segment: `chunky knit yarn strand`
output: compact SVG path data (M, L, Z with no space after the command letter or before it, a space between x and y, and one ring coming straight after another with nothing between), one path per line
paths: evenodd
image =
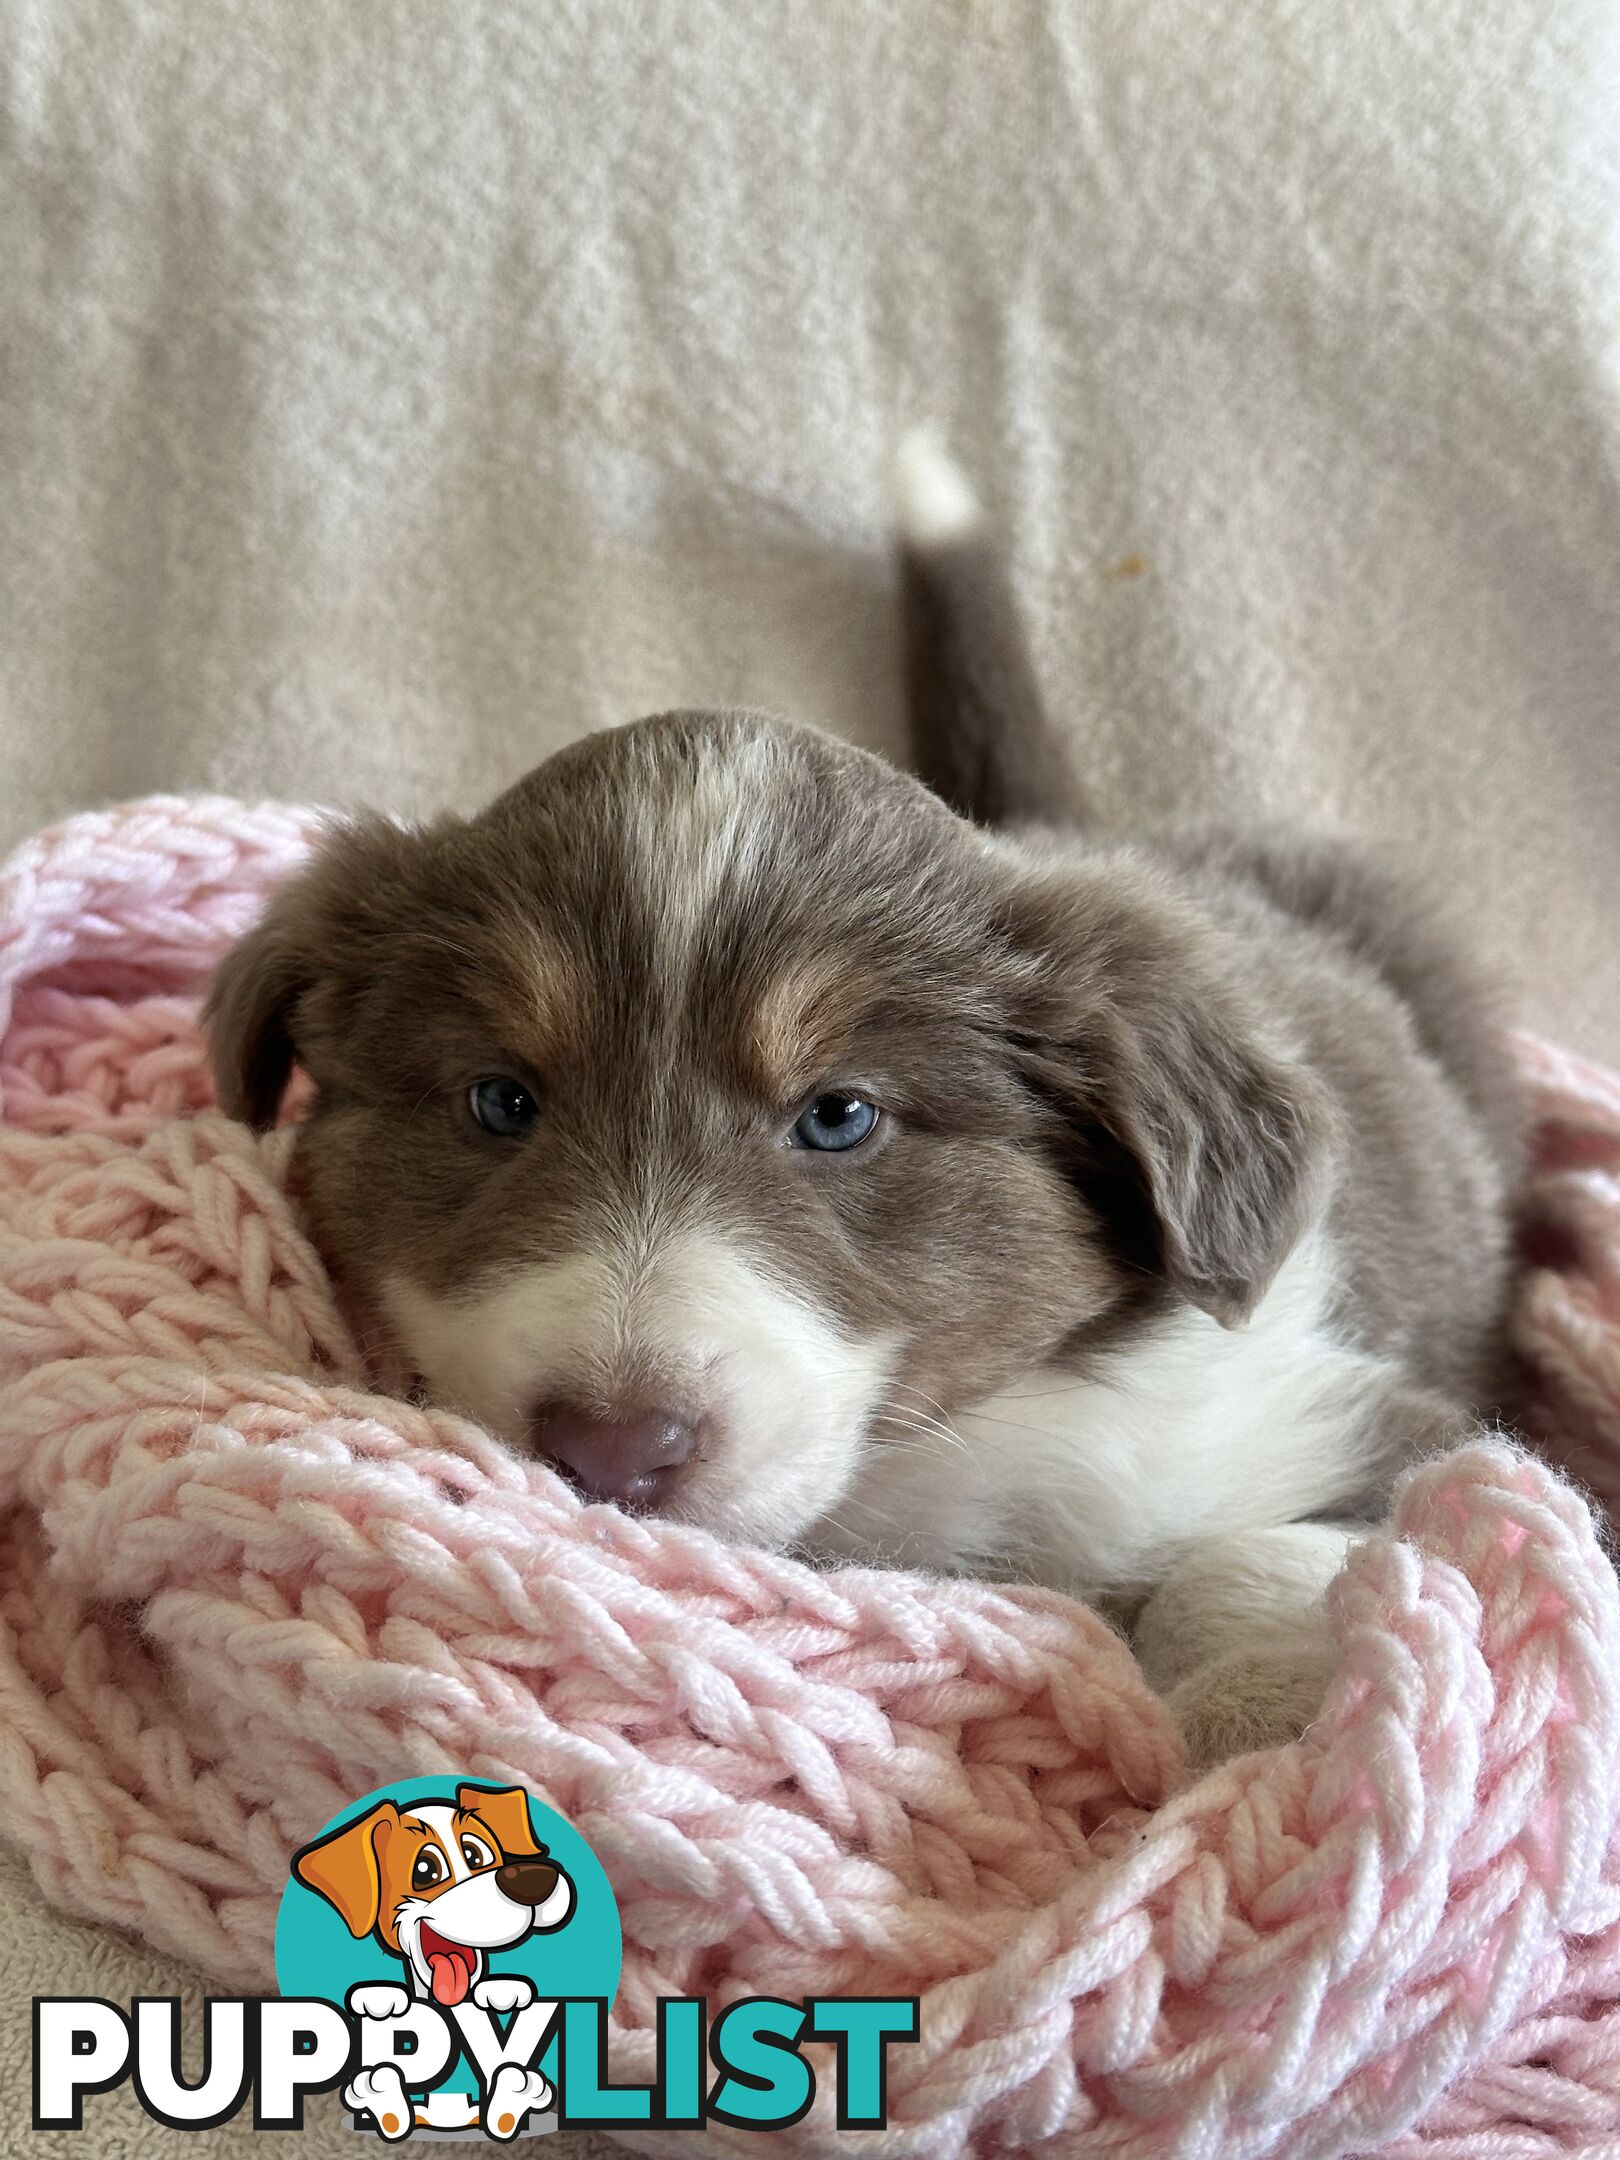
M1357 1551L1330 1597L1340 1665L1322 1718L1301 1743L1189 1782L1172 1727L1119 1640L1058 1596L856 1570L829 1574L595 1507L462 1420L376 1394L286 1192L290 1135L252 1136L214 1108L196 1018L206 971L311 844L312 815L230 802L159 799L72 820L24 846L0 872L0 1815L50 1899L193 1960L227 1992L273 1986L272 1927L290 1851L353 1795L399 1776L446 1770L521 1781L573 1818L604 1860L621 1901L626 1964L612 2032L615 2077L650 2076L659 1995L917 1994L922 2039L891 2053L887 2131L841 2134L829 2089L781 2143L803 2153L1117 2155L1129 2160L1241 2160L1260 2155L1506 2160L1620 2153L1620 1598L1576 1480L1620 1501L1620 1082L1540 1044L1520 1044L1543 1135L1514 1340L1534 1386L1539 1454L1487 1435L1408 1477L1387 1530ZM713 2149L753 2151L748 2134L710 2127Z

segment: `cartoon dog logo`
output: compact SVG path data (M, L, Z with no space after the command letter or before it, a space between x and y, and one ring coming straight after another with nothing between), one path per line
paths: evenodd
M519 2011L535 1998L525 1975L489 1973L489 1954L564 1925L575 1907L575 1885L533 1835L526 1794L519 1788L489 1788L465 1784L456 1787L454 1803L425 1801L400 1808L391 1799L297 1851L291 1865L296 1878L334 1907L356 1940L369 1935L403 1963L411 1993L451 2011L469 1997L478 2008L493 2012ZM475 2125L478 2111L461 2095L430 2094L426 2108L412 2108L397 2067L384 2065L352 2079L343 2096L351 2108L371 2115L386 2138L406 2136L414 2124L435 2129ZM487 2127L499 2137L512 2135L529 2109L550 2104L551 2090L539 2073L502 2069L488 2097ZM361 2016L394 2017L406 2011L406 1991L388 1983L353 1989L350 2004Z

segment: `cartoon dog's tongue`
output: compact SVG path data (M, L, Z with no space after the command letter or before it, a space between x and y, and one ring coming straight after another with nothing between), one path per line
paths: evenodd
M472 1983L477 1953L447 1940L425 1924L421 1930L420 1945L429 1969L433 1999L444 2008L454 2007L464 1999Z

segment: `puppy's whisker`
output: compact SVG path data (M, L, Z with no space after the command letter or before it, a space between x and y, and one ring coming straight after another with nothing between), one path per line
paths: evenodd
M938 1460L938 1451L915 1440L893 1437L884 1442L886 1452L891 1456L908 1457L923 1460Z
M933 1434L945 1444L959 1447L967 1445L952 1422L943 1416L935 1417L900 1406L891 1408L879 1413L880 1418L895 1425Z
M977 1411L969 1413L975 1423L989 1427L1033 1435L1048 1439L1056 1437L1054 1429L1025 1421L1014 1420Z
M941 1448L952 1448L966 1452L968 1444L961 1434L944 1424L901 1411L891 1410L879 1414L877 1421L885 1446L898 1451L937 1456Z
M1064 1399L1072 1395L1078 1382L1072 1377L1046 1389L1027 1389L1021 1386L1011 1393L1010 1399L1023 1403L1034 1403L1057 1399Z
M902 1406L898 1414L920 1428L934 1431L950 1443L961 1446L966 1444L949 1416L942 1411L937 1416L921 1411L906 1412Z
M895 1381L890 1384L892 1393L914 1395L926 1408L942 1417L948 1417L944 1404L924 1390L909 1382Z

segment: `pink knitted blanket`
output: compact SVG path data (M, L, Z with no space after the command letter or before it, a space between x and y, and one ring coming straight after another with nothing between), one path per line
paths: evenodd
M626 1957L613 2046L616 2076L649 2075L658 1995L919 1994L922 2042L891 2057L891 2129L844 2138L820 2109L781 2139L797 2150L936 2155L1035 2151L1211 2160L1360 2153L1504 2160L1620 2149L1620 1600L1584 1503L1540 1458L1485 1440L1409 1478L1389 1530L1359 1550L1332 1595L1342 1660L1324 1717L1303 1743L1188 1784L1169 1723L1119 1641L1059 1597L859 1571L831 1575L579 1504L557 1479L458 1420L375 1395L286 1192L289 1133L258 1139L214 1112L195 1022L199 980L308 844L307 815L218 801L157 800L74 820L22 848L0 875L0 1810L50 1898L195 1961L230 1992L272 1985L271 1923L292 1849L362 1789L444 1768L527 1784L573 1818L604 1859L621 1901ZM1536 1374L1546 1441L1603 1494L1620 1497L1620 1082L1528 1043L1544 1142L1516 1342ZM715 2148L753 2150L747 2133L711 2129Z

